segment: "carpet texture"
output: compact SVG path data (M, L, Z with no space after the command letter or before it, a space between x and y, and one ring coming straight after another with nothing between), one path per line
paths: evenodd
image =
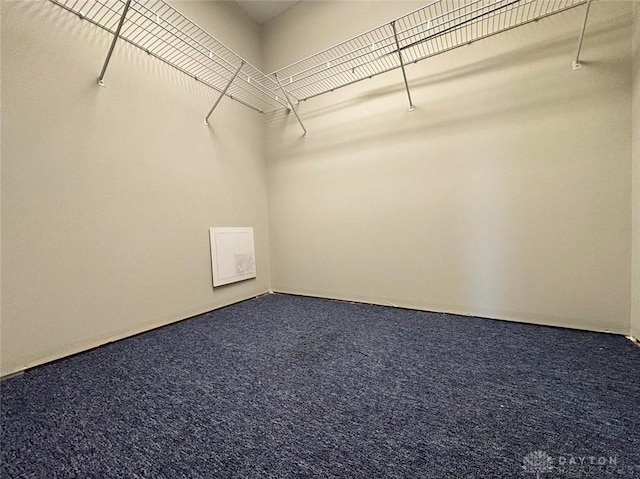
M267 295L31 370L1 384L1 478L517 478L640 478L640 348L620 336L284 295Z

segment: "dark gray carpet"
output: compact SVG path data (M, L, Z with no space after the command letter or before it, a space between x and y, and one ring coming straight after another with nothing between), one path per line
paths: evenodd
M283 295L267 295L41 367L1 383L1 453L3 478L546 478L555 477L640 478L640 348L619 336Z

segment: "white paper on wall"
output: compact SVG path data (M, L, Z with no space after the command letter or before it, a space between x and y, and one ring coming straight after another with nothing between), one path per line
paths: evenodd
M210 235L213 281L214 287L220 286L256 277L256 270L253 227L213 227L209 229Z

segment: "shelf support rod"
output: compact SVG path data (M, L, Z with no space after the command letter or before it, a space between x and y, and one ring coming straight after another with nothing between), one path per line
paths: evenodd
M402 72L409 103L409 110L410 112L415 110L412 100L410 91L407 79L405 68L399 43L395 21L390 23L393 30L395 42Z
M243 59L240 65L234 74L220 94L216 101L206 116L203 124L208 125L208 120L211 115L220 102L235 79L240 72L245 63Z
M276 80L286 99L290 109L292 110L304 132L304 137L307 137L308 133L301 120L296 110L293 105L289 96L285 89L283 87L278 77L277 73L273 73Z
M104 77L108 66L116 43L120 35L121 30L131 3L131 0L127 0L125 5L111 44L100 75L98 79L98 84L103 87L105 86L104 81Z
M572 65L574 71L578 70L582 68L582 64L581 64L579 59L584 37L590 8L592 0L588 0L587 2L585 14L581 32L577 48L576 53L575 59Z

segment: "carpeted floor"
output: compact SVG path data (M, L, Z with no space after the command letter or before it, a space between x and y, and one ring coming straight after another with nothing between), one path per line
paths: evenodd
M640 478L640 348L619 336L284 295L267 295L32 370L1 384L1 478L457 478Z

